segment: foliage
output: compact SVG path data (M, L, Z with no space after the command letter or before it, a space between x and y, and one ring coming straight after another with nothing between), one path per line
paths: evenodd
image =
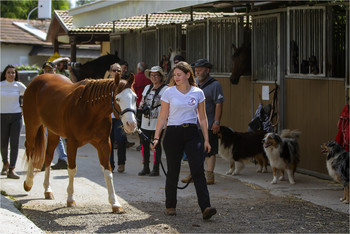
M8 18L27 19L29 12L38 6L38 0L16 0L4 1L0 0L1 8L1 17ZM69 0L60 0L58 1L52 1L52 13L53 11L54 10L67 10L70 8L70 4ZM30 15L30 19L37 19L38 15L38 10L34 10Z
M15 65L15 66L18 71L33 70L37 70L39 73L40 74L42 70L42 68L35 64L34 65L30 65L26 64L27 65Z

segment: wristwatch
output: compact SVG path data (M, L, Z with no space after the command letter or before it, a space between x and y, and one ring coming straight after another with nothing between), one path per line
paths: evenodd
M220 121L215 121L214 123L218 125L220 125Z

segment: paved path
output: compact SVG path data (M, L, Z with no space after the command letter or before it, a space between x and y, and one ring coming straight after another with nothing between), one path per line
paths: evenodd
M262 191L267 191L271 194L279 196L291 196L344 213L349 215L349 206L341 203L339 199L343 193L340 185L328 180L323 180L310 176L297 173L295 178L296 184L291 186L286 180L274 185L270 184L272 177L269 167L269 173L256 173L254 164L246 163L246 167L239 176L225 176L229 163L218 157L215 173L216 184L209 186L210 195L220 194L222 196L229 195L230 199L251 198L256 198L263 196ZM122 204L141 200L152 202L164 201L164 191L165 177L162 172L160 177L140 177L136 175L142 168L142 157L140 152L135 150L136 146L127 150L127 160L125 173L114 172L114 182L117 195ZM50 201L43 199L43 179L44 173L40 172L35 176L34 185L30 192L26 193L23 188L23 182L25 178L25 166L23 158L24 150L24 134L21 133L19 157L16 170L21 177L19 180L7 179L5 175L0 177L1 185L1 191L5 191L12 199L20 201L24 205L35 203L61 204L65 207L66 199L66 189L68 182L68 176L66 170L59 170L51 171L51 182L55 200ZM98 160L96 151L90 144L78 149L77 166L77 172L75 180L75 198L78 204L93 203L97 201L108 204L105 183ZM12 200L1 195L0 222L0 230L4 233L41 233L38 228L15 208ZM194 194L194 188L192 184L186 189L178 192L179 200ZM189 171L187 162L183 162L180 178L185 177ZM129 136L129 140L137 142L136 136ZM146 192L140 192L140 185ZM56 154L53 163L57 161ZM165 163L164 156L162 160Z

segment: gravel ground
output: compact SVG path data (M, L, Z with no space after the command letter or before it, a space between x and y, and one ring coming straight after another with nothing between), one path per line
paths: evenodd
M245 233L294 233L349 233L349 215L291 197L278 197L270 195L267 199L251 200L239 199L231 200L227 196L212 196L218 212L210 221L203 221L194 195L179 202L177 209L177 216L173 217L164 215L164 202L130 202L126 204L122 204L127 213L123 214L112 214L110 205L82 204L74 208L69 208L62 204L49 205L38 202L22 205L22 212L40 228L47 233L112 233L116 232L127 233Z

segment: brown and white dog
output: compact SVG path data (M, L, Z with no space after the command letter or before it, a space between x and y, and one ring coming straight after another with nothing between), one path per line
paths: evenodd
M281 136L275 133L267 133L263 141L264 149L269 160L271 167L273 171L273 180L271 181L272 185L277 183L277 171L279 170L281 174L279 180L284 180L284 171L288 172L287 173L290 184L295 184L294 178L294 174L297 166L300 160L298 139L301 133L296 130L291 131L286 129L287 130L283 130Z
M255 158L259 165L257 172L267 172L267 165L268 161L263 148L261 142L266 132L262 131L252 132L236 132L229 128L222 125L218 134L219 140L219 156L220 156L230 162L230 169L225 173L228 175L235 175L239 174L244 167L244 160Z
M349 156L350 158L349 152L345 151L339 144L333 141L328 142L321 145L322 150L322 154L323 153L327 155L326 163L328 172L331 177L336 181L340 183L344 186L344 196L339 200L347 204L349 203Z

